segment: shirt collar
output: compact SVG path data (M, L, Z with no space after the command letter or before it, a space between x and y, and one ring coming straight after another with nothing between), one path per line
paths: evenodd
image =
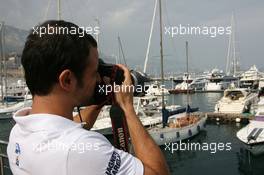
M19 110L14 114L13 118L19 126L25 129L33 132L37 131L54 130L52 131L59 130L63 130L72 128L76 127L82 127L82 124L78 123L58 115L44 113L34 114L30 114L32 107L27 107L29 108L24 108L20 110Z

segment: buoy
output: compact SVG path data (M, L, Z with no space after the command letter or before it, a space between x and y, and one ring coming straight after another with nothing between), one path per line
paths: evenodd
M216 121L220 121L220 117L219 119L217 116Z
M236 118L235 120L238 124L239 122L240 124L241 120L240 118Z

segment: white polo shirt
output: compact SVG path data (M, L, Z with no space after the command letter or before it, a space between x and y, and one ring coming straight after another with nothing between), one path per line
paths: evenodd
M10 134L7 152L11 169L14 175L106 175L143 175L143 166L141 161L132 155L113 147L109 141L102 135L92 131L88 131L82 128L81 124L72 121L60 116L48 114L34 114L30 115L31 108L25 108L15 113L13 117L16 123Z

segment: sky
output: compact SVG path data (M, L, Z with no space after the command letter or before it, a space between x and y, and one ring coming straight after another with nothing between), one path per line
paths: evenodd
M235 30L234 30L236 54L240 59L240 65L241 69L248 69L251 65L256 64L259 69L263 69L264 41L264 1L259 0L172 0L162 0L163 33L164 53L164 69L166 73L179 72L186 69L185 43L187 40L189 44L189 67L191 71L205 71L215 68L219 68L225 70L228 47L229 34L219 35L213 38L208 35L179 35L172 37L164 32L165 27L182 25L185 26L208 26L227 27L231 25L231 16L234 12L235 20ZM90 26L94 27L98 25L95 19L99 19L100 23L99 48L105 55L118 55L118 36L120 36L125 57L129 67L139 69L143 69L144 62L147 48L155 0L61 0L61 11L63 20L70 21L80 26L86 27ZM57 0L0 0L0 21L5 21L6 24L23 29L28 30L37 24L49 19L57 19ZM150 48L149 61L147 67L147 72L157 74L160 72L159 23L158 13L157 11Z

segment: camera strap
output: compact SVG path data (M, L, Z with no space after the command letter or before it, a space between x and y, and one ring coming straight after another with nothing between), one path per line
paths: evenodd
M124 112L121 108L117 103L115 99L114 92L113 90L111 93L112 101L112 105L110 109L110 116L112 125L112 129L114 140L115 147L124 151L129 152L129 135L127 123ZM114 66L111 76L111 84L114 85L113 79L114 81L115 79L116 72L118 68L117 66L116 66Z

